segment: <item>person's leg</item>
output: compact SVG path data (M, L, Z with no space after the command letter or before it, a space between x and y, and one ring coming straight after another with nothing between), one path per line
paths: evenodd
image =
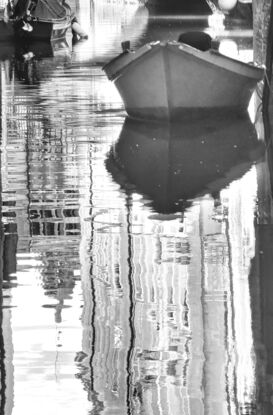
M19 19L24 17L27 13L28 8L30 3L30 0L18 0L14 7L13 13L15 18Z

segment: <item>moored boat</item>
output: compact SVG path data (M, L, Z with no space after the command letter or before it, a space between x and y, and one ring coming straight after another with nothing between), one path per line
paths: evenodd
M71 25L71 15L69 6L64 2L63 4L57 1L52 4L45 0L39 0L35 3L35 7L30 8L31 2L24 1L24 7L22 6L19 14L14 13L11 11L7 19L3 15L0 21L0 42L7 42L16 39L24 39L48 41L60 39L65 37L67 30Z
M109 79L114 82L122 98L127 112L131 117L143 119L168 120L179 118L183 115L203 112L220 111L245 112L257 83L263 78L264 70L257 66L236 60L221 54L214 48L203 51L188 44L175 41L155 42L147 44L135 51L127 50L109 62L103 68Z

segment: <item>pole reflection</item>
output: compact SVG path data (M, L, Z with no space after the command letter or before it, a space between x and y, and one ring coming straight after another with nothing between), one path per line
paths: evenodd
M1 194L0 199L0 217L1 221L0 232L0 282L1 295L0 312L0 377L1 381L0 400L0 412L5 414L6 394L6 379L5 356L5 348L3 330L3 270L4 266L3 261L3 241L2 218L2 181L0 176L0 190ZM2 137L2 64L0 67L0 113L1 117L0 132ZM0 169L2 164L0 159Z
M132 389L134 381L133 374L133 367L131 366L134 359L134 355L136 336L135 328L134 324L135 310L135 299L134 276L134 270L132 261L133 257L133 247L131 238L132 232L131 227L132 223L131 212L132 200L129 194L126 198L127 222L128 246L128 255L127 259L128 263L128 272L129 312L129 324L130 338L128 351L127 356L127 362L126 366L127 374L127 395L126 399L127 407L127 411L128 415L134 414L131 403L132 397Z

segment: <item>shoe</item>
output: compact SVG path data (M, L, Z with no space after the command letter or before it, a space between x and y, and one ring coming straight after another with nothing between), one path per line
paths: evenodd
M25 22L24 23L22 27L22 30L29 32L33 31L33 28L29 23Z

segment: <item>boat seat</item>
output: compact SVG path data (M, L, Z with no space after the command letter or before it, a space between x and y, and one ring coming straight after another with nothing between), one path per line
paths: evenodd
M206 51L212 48L215 48L215 45L210 35L204 32L198 31L189 31L191 32L186 32L179 35L178 42L184 43L202 51Z

